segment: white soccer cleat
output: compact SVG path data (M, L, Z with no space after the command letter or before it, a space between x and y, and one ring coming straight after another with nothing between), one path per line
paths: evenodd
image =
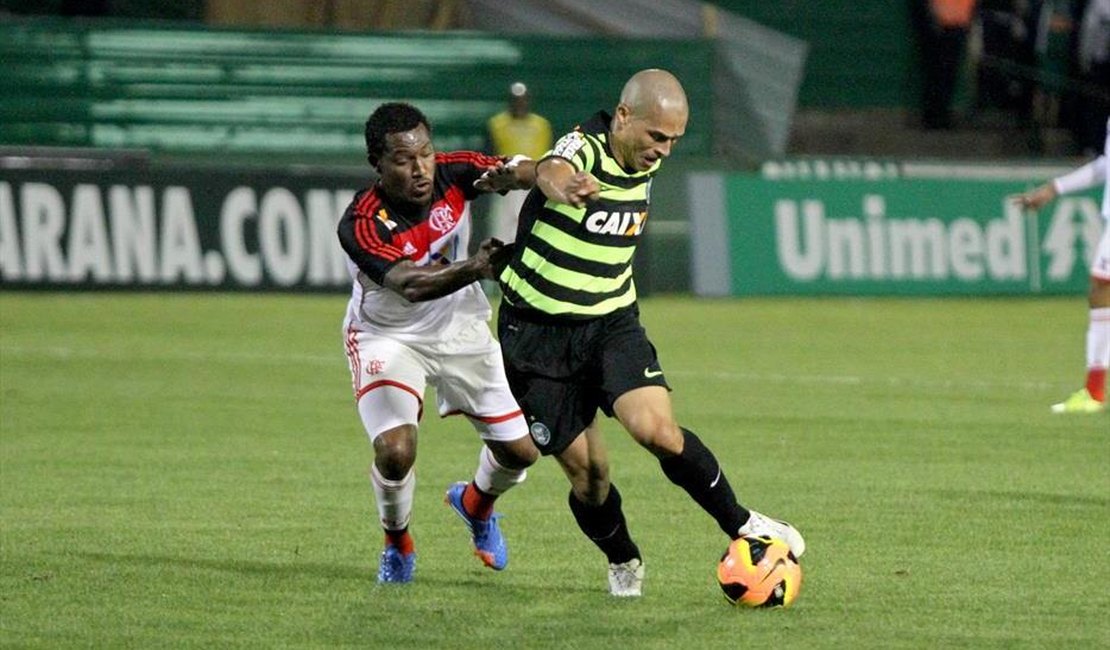
M796 559L801 557L805 551L806 546L803 538L797 529L788 523L783 521L773 519L750 509L750 518L737 532L742 536L747 535L766 536L782 540L787 544Z
M610 594L617 597L638 597L642 595L642 583L644 575L644 567L642 561L636 557L626 562L618 564L610 563L608 573Z

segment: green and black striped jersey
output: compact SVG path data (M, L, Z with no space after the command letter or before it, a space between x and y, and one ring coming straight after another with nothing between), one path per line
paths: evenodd
M600 184L600 196L582 209L548 200L539 188L532 189L521 211L514 256L499 277L504 299L513 307L538 311L548 315L571 319L586 319L601 316L633 304L637 298L631 270L634 252L647 221L652 178L662 161L643 172L628 172L615 161L609 143L610 115L600 112L560 139L546 156L564 158L578 171L589 172Z

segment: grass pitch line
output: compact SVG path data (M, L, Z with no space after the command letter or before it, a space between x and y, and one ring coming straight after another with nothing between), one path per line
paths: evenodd
M118 353L94 349L80 349L61 346L0 346L0 355L32 358L110 360L169 361L281 364L300 363L323 366L347 367L347 362L338 346L336 355L293 354L283 353L266 354L255 352L196 352L175 350L137 351L133 349L121 349ZM855 375L811 375L768 373L745 373L726 371L699 371L675 369L666 371L669 375L677 377L702 377L724 382L859 386L874 385L914 388L953 389L1016 389L1032 391L1055 390L1066 388L1065 384L1042 381L1010 380L993 378L989 380L961 380L895 377L870 377Z
M707 377L721 381L732 381L756 383L809 384L872 385L902 386L912 388L940 388L963 389L969 388L984 389L1000 388L1009 389L1015 388L1036 391L1048 389L1059 389L1063 384L1042 381L1004 380L964 380L954 381L949 379L939 380L923 378L887 377L870 377L842 375L814 375L719 372L691 371L680 370L667 372L672 375L695 377Z
M338 344L336 356L279 353L265 354L254 352L202 352L158 350L154 351L138 351L131 349L115 351L91 349L78 349L60 346L0 346L0 356L12 355L32 358L36 357L60 360L75 359L100 360L170 361L191 361L235 363L242 362L287 364L294 362L317 365L337 365L348 366Z

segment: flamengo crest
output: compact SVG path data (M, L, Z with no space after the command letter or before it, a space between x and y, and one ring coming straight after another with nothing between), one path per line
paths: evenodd
M438 232L447 233L455 226L456 220L449 205L442 205L432 208L429 218L429 224L432 229Z

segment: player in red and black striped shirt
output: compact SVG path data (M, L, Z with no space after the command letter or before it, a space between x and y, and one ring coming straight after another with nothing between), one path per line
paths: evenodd
M492 310L477 280L493 277L493 268L508 251L501 241L485 240L474 257L468 259L469 202L481 192L529 189L535 181L534 161L466 152L436 153L426 117L415 106L390 102L375 109L365 125L368 160L380 179L355 196L338 225L338 236L347 256L354 285L343 328L358 410L375 452L371 481L386 539L378 574L378 582L410 582L416 556L409 528L415 482L416 435L427 384L435 387L439 415L464 414L484 439L474 480L449 487L446 501L467 524L477 554L487 566L499 571L507 564L507 549L493 510L494 499L525 478L526 470L538 457L524 419L508 387L499 348L487 325Z

